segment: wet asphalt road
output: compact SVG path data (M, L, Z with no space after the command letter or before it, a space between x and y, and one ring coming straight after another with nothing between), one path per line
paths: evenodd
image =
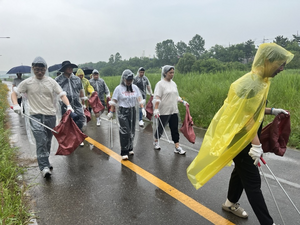
M130 157L129 162L122 164L118 155L120 151L118 129L117 124L113 123L113 147L110 146L109 134L110 122L106 121L104 115L100 127L96 127L96 122L94 116L89 123L85 132L89 137L100 143L91 148L89 143L85 141L85 146L77 148L75 152L68 156L55 156L55 151L51 152L50 160L54 168L51 179L42 178L37 165L35 152L29 148L24 125L24 119L9 110L12 124L12 139L19 148L20 154L20 164L27 166L26 181L32 186L29 192L32 198L32 207L36 214L38 224L46 225L101 224L212 224L231 224L254 225L259 224L244 193L240 201L241 205L249 214L249 219L241 219L229 213L222 211L221 204L225 201L229 177L232 167L225 167L203 187L196 191L187 178L186 169L197 154L201 144L203 134L199 130L195 145L188 143L181 133L180 141L187 154L183 156L173 153L173 144L167 142L165 135L160 143L162 150L158 151L153 150L152 128L150 123L146 121L145 129L137 128L136 134L135 155ZM284 157L267 154L264 157L269 166L280 181L282 185L297 207L300 208L300 164L299 166L300 152L289 148ZM262 167L274 194L286 224L300 224L300 217L265 166ZM262 177L262 189L271 214L277 224L283 224L266 183ZM187 207L185 200L189 202L196 201Z

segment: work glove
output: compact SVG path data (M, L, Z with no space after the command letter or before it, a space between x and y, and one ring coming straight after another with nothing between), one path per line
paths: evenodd
M13 109L15 113L20 114L21 114L21 107L17 104L15 105L13 105Z
M159 111L158 109L155 109L153 113L154 113L155 118L158 118L160 116Z
M85 100L84 101L89 99L87 98L89 97L83 96L85 97L81 97L81 100Z
M263 148L262 150L261 144L257 145L252 144L252 146L248 154L249 154L254 161L254 165L258 166L257 165L259 161L260 159L260 158L263 154Z
M288 114L288 112L283 109L272 108L271 110L271 114L276 116L281 113Z
M70 110L71 112L75 112L74 111L71 105L68 105L67 108L67 110Z
M108 120L112 119L113 115L113 112L110 112L107 114Z
M182 102L184 106L188 105L189 106L188 102L184 101Z
M144 108L140 109L142 110L142 113L145 118L147 114L145 109Z

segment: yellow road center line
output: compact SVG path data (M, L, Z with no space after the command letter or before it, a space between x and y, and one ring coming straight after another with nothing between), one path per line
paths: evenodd
M234 225L234 224L198 202L180 191L145 170L133 163L127 160L122 160L121 156L110 149L101 144L89 137L84 139L96 147L112 157L116 160L136 173L174 198L181 202L189 208L203 217L214 224L221 225Z

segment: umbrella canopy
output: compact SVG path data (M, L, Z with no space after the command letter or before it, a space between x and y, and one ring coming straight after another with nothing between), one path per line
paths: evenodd
M31 73L31 68L30 66L20 65L22 66L17 66L10 69L7 73L8 74L24 73Z
M85 67L80 68L82 69L85 75L88 75L92 73L93 69L91 68Z
M50 72L55 71L55 70L59 70L62 66L62 64L56 64L51 66L48 68L49 73Z

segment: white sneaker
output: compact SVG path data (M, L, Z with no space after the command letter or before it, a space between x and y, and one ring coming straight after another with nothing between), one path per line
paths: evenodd
M100 126L100 121L102 120L98 119L97 118L97 122L96 125L99 126Z
M128 160L129 159L128 155L123 155L122 158L122 160Z
M175 147L174 153L178 154L183 155L187 152L185 151L179 146L178 148Z
M129 151L129 155L134 155L134 151Z
M158 143L159 142L154 142L154 150L161 150L161 148Z
M84 142L83 141L80 145L82 148L84 146Z
M142 127L144 127L144 123L143 120L140 120L139 122L139 126Z
M49 178L51 175L52 174L49 168L48 167L44 167L44 169L40 172L42 172L42 176L45 178Z

